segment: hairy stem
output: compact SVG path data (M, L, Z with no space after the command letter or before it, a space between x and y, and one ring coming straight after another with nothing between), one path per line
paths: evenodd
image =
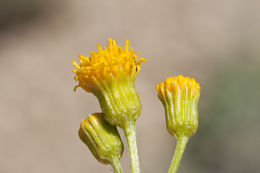
M131 163L131 167L132 173L140 173L139 161L137 147L136 139L136 135L135 122L133 121L127 121L125 124L123 129L127 140L129 152L129 158Z
M177 142L174 154L168 170L168 173L176 173L180 162L184 151L189 138L185 136L181 136L177 138Z

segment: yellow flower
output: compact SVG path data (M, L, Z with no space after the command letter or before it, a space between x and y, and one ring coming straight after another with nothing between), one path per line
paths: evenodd
M96 90L100 90L101 85L105 83L108 84L115 81L120 80L130 80L134 81L140 69L141 62L146 60L143 58L138 59L137 61L138 57L133 50L129 45L129 41L127 39L125 43L125 48L117 45L115 40L109 38L108 42L108 46L103 49L101 47L98 43L97 45L98 51L96 52L91 52L89 58L81 55L77 56L80 63L79 65L74 61L71 63L77 68L72 70L76 75L74 79L80 83L74 88L81 87L88 92L95 92Z
M90 58L79 55L79 60L80 64L78 64L74 61L71 63L77 68L72 70L76 75L74 79L80 83L74 88L80 87L87 91L92 93L98 98L101 108L104 113L105 118L110 124L119 126L124 127L126 121L131 120L136 121L140 113L141 108L141 104L137 93L134 84L134 82L139 71L140 70L141 62L146 60L143 58L138 59L138 57L133 50L129 45L128 39L125 44L125 48L117 45L115 41L110 38L108 41L108 46L103 49L101 47L99 44L97 45L98 51L90 53Z
M170 77L156 86L159 98L163 104L165 109L166 120L167 128L170 134L171 134L178 138L180 136L185 136L189 137L195 133L197 129L198 125L198 105L200 94L200 85L193 78L185 77L181 75L175 77Z

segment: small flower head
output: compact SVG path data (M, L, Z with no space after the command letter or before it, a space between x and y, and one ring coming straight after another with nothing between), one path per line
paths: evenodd
M200 94L200 85L193 78L185 77L181 75L175 77L170 77L156 86L159 98L163 104L165 109L166 120L167 128L170 134L174 135L176 137L183 135L189 137L195 133L197 129L198 125L198 105Z
M129 45L129 41L127 39L125 43L125 48L122 47L116 44L116 41L109 38L108 42L108 46L103 49L101 47L98 43L97 45L98 51L96 52L90 52L90 58L79 55L78 59L80 63L79 65L74 61L71 63L77 68L72 70L76 75L74 79L80 83L74 88L81 87L88 92L94 92L101 89L103 84L107 84L114 83L120 80L129 80L134 81L140 69L141 62L146 60L143 58L138 59L137 61L138 57L133 50Z
M86 144L92 153L99 162L106 164L111 163L113 157L116 158L120 159L121 156L123 152L123 144L116 128L116 127L111 125L103 119L103 114L101 113L96 113L92 115L91 115L81 122L79 132L79 136L82 141Z
M105 115L105 118L110 124L115 125L122 127L126 121L130 119L135 121L138 117L141 109L140 101L137 93L135 89L134 82L139 71L141 66L141 62L146 60L143 58L138 59L138 57L133 50L129 45L128 39L125 44L125 48L121 47L116 44L115 40L109 39L108 42L108 46L103 49L101 47L99 44L97 45L98 51L96 52L91 52L89 58L79 55L79 60L80 64L77 64L74 60L72 63L77 68L72 70L76 75L74 79L80 83L74 88L80 87L87 91L92 93L98 98L101 108Z

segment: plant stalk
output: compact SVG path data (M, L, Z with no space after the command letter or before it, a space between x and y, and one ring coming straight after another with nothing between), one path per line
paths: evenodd
M133 121L127 121L126 123L125 121L124 127L123 129L127 140L129 152L129 161L130 159L132 173L140 173L140 169L139 162L137 146L136 137L136 133L135 122Z
M180 162L184 151L189 138L190 137L185 136L181 136L177 138L177 142L174 154L168 170L168 173L176 173Z
M118 158L116 157L112 157L111 160L111 164L114 170L114 173L123 173L121 165Z

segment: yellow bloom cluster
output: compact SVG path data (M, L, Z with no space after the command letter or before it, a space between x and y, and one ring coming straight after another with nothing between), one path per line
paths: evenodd
M88 92L95 90L99 90L99 86L104 83L108 84L113 81L122 79L125 80L135 80L136 76L140 70L141 62L146 60L143 58L138 59L137 61L138 57L133 50L129 45L129 41L127 39L125 43L125 48L117 45L115 40L109 38L108 43L108 47L105 46L103 50L99 44L97 44L98 52L91 52L89 57L85 57L81 55L77 56L80 63L79 65L74 61L71 63L77 68L72 70L76 75L74 79L80 83L74 88L75 91L77 87L81 87Z
M200 84L196 82L194 78L184 77L181 75L177 76L176 78L176 76L167 78L166 80L157 85L156 86L159 98L162 99L167 95L183 97L184 96L190 98L199 97L200 95Z

